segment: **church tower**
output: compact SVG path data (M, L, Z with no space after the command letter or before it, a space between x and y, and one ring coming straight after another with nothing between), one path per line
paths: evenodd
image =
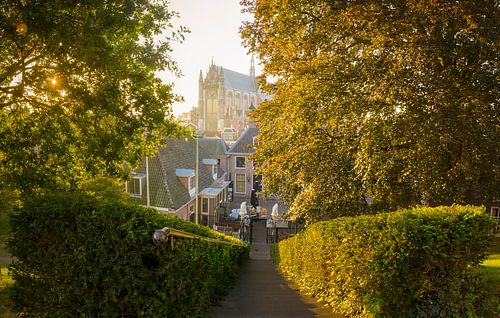
M203 89L204 91L203 84L204 84L202 71L200 68L199 79L199 95L198 100L197 119L196 124L198 128L198 130L203 130L205 129L204 124L202 112L203 112L203 99L204 101L203 94Z
M252 82L254 86L255 89L257 85L256 84L255 67L254 57L252 54L250 65L250 71L249 75Z

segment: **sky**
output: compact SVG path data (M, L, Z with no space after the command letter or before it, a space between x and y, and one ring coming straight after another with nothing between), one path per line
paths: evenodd
M251 15L241 13L241 7L238 0L171 0L169 6L170 10L177 11L181 17L173 20L174 25L181 25L190 29L191 33L186 34L186 40L182 43L173 43L172 59L177 62L183 75L180 79L169 73L160 73L159 76L167 83L174 83L174 92L184 97L184 102L173 104L174 115L178 115L198 105L198 81L200 68L205 76L213 57L214 64L245 74L249 73L251 55L247 55L247 49L243 47L239 32L239 28L243 21L251 20ZM261 69L256 60L256 74L258 75Z

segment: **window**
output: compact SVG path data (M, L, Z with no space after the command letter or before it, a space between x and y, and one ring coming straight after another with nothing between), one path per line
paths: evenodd
M208 215L202 215L201 222L202 225L208 226Z
M136 177L132 177L130 181L128 181L126 185L127 185L126 189L127 191L131 196L138 197L142 196L142 181L141 183L142 178Z
M246 175L244 174L236 174L236 187L235 192L240 193L245 193L245 187Z
M490 211L490 215L494 218L500 219L500 208L495 206L493 206Z
M190 192L195 189L195 177L193 176L194 177L189 177L189 188Z
M218 176L218 165L216 164L212 166L212 176L214 180L216 180Z
M206 213L210 212L207 210L209 209L208 206L208 198L202 198L202 213Z
M190 205L192 206L189 206L189 211L188 216L189 214L189 219L191 222L195 222L196 220L194 205Z
M245 163L245 157L235 157L235 165L237 169L244 169L246 164Z

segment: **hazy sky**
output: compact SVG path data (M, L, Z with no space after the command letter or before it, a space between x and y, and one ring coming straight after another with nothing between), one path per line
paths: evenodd
M250 15L241 13L241 8L238 0L171 0L169 8L180 13L180 19L175 19L174 24L188 27L192 33L186 34L186 39L183 43L174 45L173 59L177 61L183 74L182 78L175 78L170 74L163 74L159 75L167 82L175 82L174 91L185 98L184 104L174 104L174 114L176 115L189 110L198 103L198 81L200 68L205 74L213 57L214 64L221 65L226 68L243 73L248 74L250 65L250 57L247 53L247 49L243 47L238 32L243 21L252 19ZM260 67L256 64L256 74L260 74Z

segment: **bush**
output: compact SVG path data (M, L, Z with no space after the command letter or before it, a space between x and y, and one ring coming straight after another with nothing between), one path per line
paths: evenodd
M244 245L221 244L194 239L170 239L168 244L154 245L152 241L152 232L166 226L218 239L239 242L238 240L215 232L207 228L175 218L161 215L152 209L147 209L122 201L99 200L91 196L78 193L59 193L35 197L27 201L11 218L13 237L9 243L9 247L18 260L11 268L15 282L12 292L15 309L24 313L26 317L117 317L123 315L146 317L193 317L205 315L215 296L224 293L232 279L236 276L242 262L248 254L248 247Z
M492 220L479 208L468 206L453 206L449 207L424 208L367 216L341 218L314 224L294 237L280 242L278 246L279 268L305 291L333 308L338 312L350 316L418 317L442 317L475 316L476 306L481 300L480 281L478 275L478 265L485 256L485 252L492 238Z

